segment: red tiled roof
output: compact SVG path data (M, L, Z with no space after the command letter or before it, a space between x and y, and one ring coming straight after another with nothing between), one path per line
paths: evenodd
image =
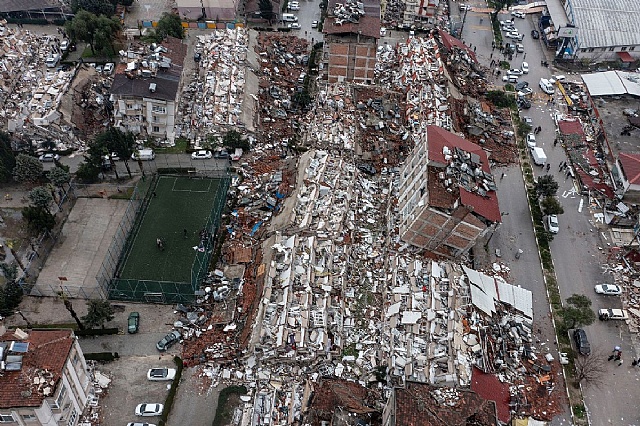
M446 146L451 149L457 147L471 153L477 154L480 158L482 169L485 173L490 173L490 169L486 153L480 146L463 138L440 127L436 126L427 126L428 156L430 160L445 165L448 163L443 154L443 148Z
M376 409L369 406L378 396L374 394L368 389L355 382L342 379L323 378L314 391L313 397L310 403L309 408L313 415L312 424L320 424L321 419L327 421L331 419L336 409L339 407L346 410L350 413L355 413L366 416L377 411Z
M558 126L560 133L566 135L571 134L584 135L584 131L581 122L578 120L573 120L569 121L563 120L558 121Z
M450 51L454 46L460 49L464 50L469 54L473 61L477 63L477 58L475 52L470 47L465 44L460 40L454 37L447 32L439 28L438 32L442 41L442 42L446 49Z
M627 179L631 184L640 184L640 154L620 153L618 158Z
M474 212L492 222L501 222L501 215L497 195L495 191L487 191L486 196L482 196L468 191L462 187L459 188L460 194L460 199L462 204L468 207L472 207Z
M326 17L323 26L323 32L327 34L361 34L361 35L378 39L380 38L380 29L381 27L380 18L375 16L361 16L358 23L345 22L340 25L335 24L336 17Z
M11 331L0 336L0 341L14 341L29 342L27 353L23 354L22 369L18 371L3 371L0 377L0 409L24 407L40 407L45 397L32 381L37 375L38 370L47 370L52 376L51 380L54 384L52 391L56 388L60 379L67 359L71 350L74 340L72 330L55 330L30 331L28 338L20 341Z
M497 413L499 420L506 424L509 422L510 416L510 411L509 406L510 398L509 385L501 382L494 374L487 374L475 367L473 367L471 385L471 390L477 393L483 398L495 401Z
M432 396L432 392L437 391L449 392L453 389L438 387L424 383L407 382L406 388L395 388L396 424L404 426L465 426L471 424L478 426L498 426L498 420L496 413L495 401L484 399L476 393L465 389L455 389L458 397L454 406L441 404Z
M622 62L629 63L636 61L634 59L629 52L617 52L618 57L620 58Z

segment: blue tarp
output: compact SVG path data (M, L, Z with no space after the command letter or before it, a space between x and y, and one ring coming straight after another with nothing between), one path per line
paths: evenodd
M250 236L252 236L256 233L263 222L261 221L260 221L254 225L251 231Z

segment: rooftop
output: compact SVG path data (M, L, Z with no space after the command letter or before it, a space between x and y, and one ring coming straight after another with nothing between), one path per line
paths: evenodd
M23 356L21 369L16 371L3 371L0 377L0 409L19 407L39 407L47 396L52 396L61 377L65 363L68 357L74 341L73 330L50 330L44 331L32 330L25 339L20 340L12 331L0 336L0 342L18 341L28 343L28 350ZM40 378L40 384L36 383L38 378Z
M640 20L640 3L636 0L569 0L567 7L573 17L573 22L578 28L577 39L581 48L592 47L623 46L640 45L640 33L637 28Z
M34 10L41 11L44 9L53 8L59 8L63 5L60 1L56 0L3 0L0 4L0 13Z
M438 387L427 384L407 382L406 388L395 388L396 424L406 426L464 426L472 424L476 426L489 426L498 425L498 419L496 413L496 405L494 401L484 399L474 392L469 390Z

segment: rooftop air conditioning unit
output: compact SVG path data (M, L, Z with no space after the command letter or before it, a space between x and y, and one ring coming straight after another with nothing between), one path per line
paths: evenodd
M149 86L149 91L152 93L156 92L156 83L151 83Z

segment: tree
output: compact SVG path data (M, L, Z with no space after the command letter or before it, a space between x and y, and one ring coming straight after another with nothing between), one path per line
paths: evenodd
M88 313L82 319L86 326L93 328L100 326L104 329L104 323L113 320L115 312L108 300L95 299L87 301Z
M596 317L595 313L591 308L592 301L587 296L579 294L574 294L566 299L566 306L562 309L561 314L565 328L567 330L578 327L591 325L595 321Z
M9 182L11 179L13 170L15 166L16 162L14 154L11 145L11 140L9 134L4 132L0 131L0 182Z
M101 170L100 166L97 167L88 160L80 164L76 172L76 177L85 183L93 183L97 181Z
M246 151L250 150L250 145L248 141L242 137L240 133L234 130L230 130L224 135L222 142L224 146L232 148L241 148Z
M62 295L63 301L65 307L69 312L74 320L75 320L79 330L84 330L85 328L84 324L79 319L77 314L73 308L72 303L65 295Z
M125 133L116 128L111 128L106 131L98 135L92 144L95 151L107 156L113 163L112 156L113 152L123 161L130 178L132 177L129 164L128 163L131 156L136 150L135 143L135 136L130 132Z
M502 108L509 108L515 106L515 100L512 96L508 94L503 91L497 90L492 91L488 91L486 95L487 99L491 102L497 107Z
M120 4L126 7L130 7L133 4L134 0L118 0L118 4Z
M52 184L61 189L64 189L64 185L69 183L71 179L71 176L69 172L63 168L59 167L55 167L47 172L47 177L51 182Z
M97 20L97 26L94 39L96 49L100 52L106 52L110 55L115 54L115 47L113 43L115 36L121 28L121 23L116 19L112 17L99 16Z
M183 39L185 34L179 15L164 12L155 29L154 33L149 36L150 41L158 43L168 36L177 37L175 38Z
M22 209L23 218L27 221L29 228L36 232L49 231L55 226L55 217L45 208L37 206L27 206Z
M270 21L274 19L275 18L275 14L273 11L273 5L270 0L259 0L258 5L262 18L266 19Z
M22 300L23 294L22 288L20 286L15 280L11 280L7 282L2 290L2 295L0 299L0 315L4 316L8 316L13 314L18 308Z
M16 162L13 171L13 176L14 180L20 183L36 183L41 179L43 171L43 165L37 158L23 154L19 154L16 158Z
M114 4L108 0L72 0L71 5L73 12L77 14L81 9L85 11L89 12L95 15L100 15L111 16L114 14L115 10Z
M590 356L579 356L574 359L576 386L583 382L588 386L591 385L598 387L603 384L606 371L606 359L607 355L599 348L595 350L592 350Z
M105 50L109 47L113 50L113 45L111 40L115 37L121 26L120 22L115 18L108 16L98 16L84 9L78 12L72 20L66 22L65 26L65 30L71 39L83 41L89 44L93 54L97 51L101 52Z
M550 197L545 197L541 203L542 210L545 215L556 215L563 214L564 210L562 206L559 201L555 197L549 196Z
M0 263L0 270L1 270L4 277L5 277L6 281L14 281L17 277L17 266L14 264L9 264L2 262L4 263Z
M539 198L541 196L546 197L554 197L557 193L559 186L552 175L543 175L538 178L536 185L536 192Z
M31 203L35 207L40 207L44 209L48 210L51 205L53 201L53 197L50 191L44 187L40 186L33 189L29 192L28 197Z

